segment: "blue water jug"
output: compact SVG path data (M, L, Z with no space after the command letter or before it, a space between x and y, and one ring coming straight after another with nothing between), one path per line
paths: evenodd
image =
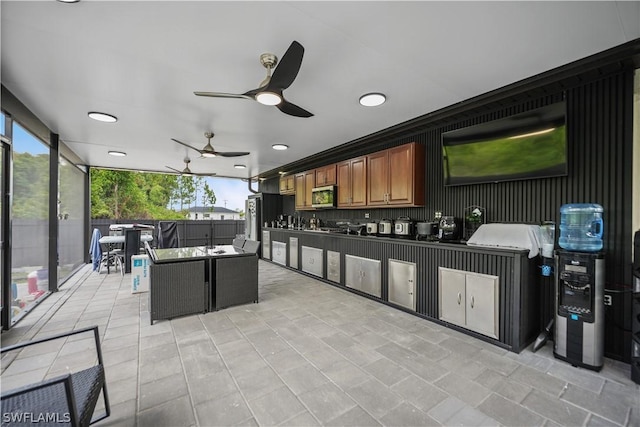
M587 252L597 252L603 248L603 242L602 237L604 229L602 216L603 210L602 206L595 204L566 204L561 206L560 211L561 215L559 245L561 248L572 251Z

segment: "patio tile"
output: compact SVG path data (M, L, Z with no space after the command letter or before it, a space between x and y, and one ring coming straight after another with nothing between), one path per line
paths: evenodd
M392 409L401 403L402 399L395 393L382 383L374 379L370 379L360 384L352 387L348 387L345 391L364 409L375 417L379 419Z
M437 422L425 413L421 411L411 404L403 401L402 403L390 411L384 417L380 418L384 425L403 426L411 427L416 426L424 426L437 425ZM457 424L461 426L466 424Z
M492 394L477 407L480 411L504 425L525 426L539 426L543 424L544 419L540 416L518 404L495 394Z
M304 407L292 392L286 387L280 387L256 399L249 399L248 403L257 421L261 425L272 425L279 424L305 411Z
M556 398L550 395L534 389L523 401L522 405L531 410L537 413L542 414L546 417L562 425L582 425L587 419L587 412L568 402Z
M306 392L298 396L303 403L320 422L324 424L342 414L357 405L350 397L332 383L328 383Z
M165 402L175 400L188 394L187 386L183 374L182 373L169 376L153 381L140 384L139 406L141 411L156 406Z
M171 427L192 425L196 422L191 404L187 396L182 396L150 409L141 411L138 415L138 421L137 426L142 427Z
M309 363L306 363L290 370L280 373L281 378L290 389L297 395L318 387L330 381L322 372Z
M407 401L410 402L422 411L427 412L441 402L447 399L448 395L435 386L414 375L412 375L397 383L390 388L392 390Z
M379 422L363 409L359 406L356 406L326 423L327 426L340 426L363 427L370 427L381 426L380 422ZM394 422L388 425L396 425ZM412 424L416 426L420 424Z
M201 425L213 425L227 426L241 423L252 418L252 414L249 408L239 392L234 392L214 400L210 400L197 404L195 408L198 419Z

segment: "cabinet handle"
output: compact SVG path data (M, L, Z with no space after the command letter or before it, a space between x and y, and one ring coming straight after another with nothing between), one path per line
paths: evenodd
M461 294L459 291L457 301L458 305L462 304L461 303Z
M474 298L472 295L471 300L471 308L474 308Z

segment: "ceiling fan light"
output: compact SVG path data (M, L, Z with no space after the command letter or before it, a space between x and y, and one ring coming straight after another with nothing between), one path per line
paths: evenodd
M282 100L281 96L275 93L264 91L266 92L261 92L256 95L256 100L260 103L264 105L268 105L271 106L280 104Z
M289 147L287 145L283 144L273 144L272 147L275 150L279 150L279 151L283 150L287 150Z
M110 114L99 112L91 111L93 112L88 112L88 116L93 119L99 121L109 123L113 123L117 121L117 117L114 116Z
M213 158L218 156L215 154L216 153L204 151L201 153L202 157L209 158Z
M369 107L378 106L382 104L386 101L386 96L381 93L368 93L360 97L359 102L361 105Z

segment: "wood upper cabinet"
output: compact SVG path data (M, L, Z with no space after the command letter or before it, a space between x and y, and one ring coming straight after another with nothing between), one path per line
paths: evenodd
M285 176L280 177L280 194L283 195L287 195L294 194L295 192L295 179L294 175L289 175Z
M315 186L318 187L332 185L336 185L337 180L336 175L336 163L331 165L325 166L315 169Z
M315 185L315 170L297 173L294 177L295 187L295 210L312 210L312 190Z
M337 164L337 189L338 195L337 202L337 206L342 208L357 207L363 207L367 205L367 157L359 157L342 162Z
M378 152L367 156L367 194L368 206L394 205L399 206L424 206L424 183L425 175L424 171L425 157L424 146L416 143L411 143Z

